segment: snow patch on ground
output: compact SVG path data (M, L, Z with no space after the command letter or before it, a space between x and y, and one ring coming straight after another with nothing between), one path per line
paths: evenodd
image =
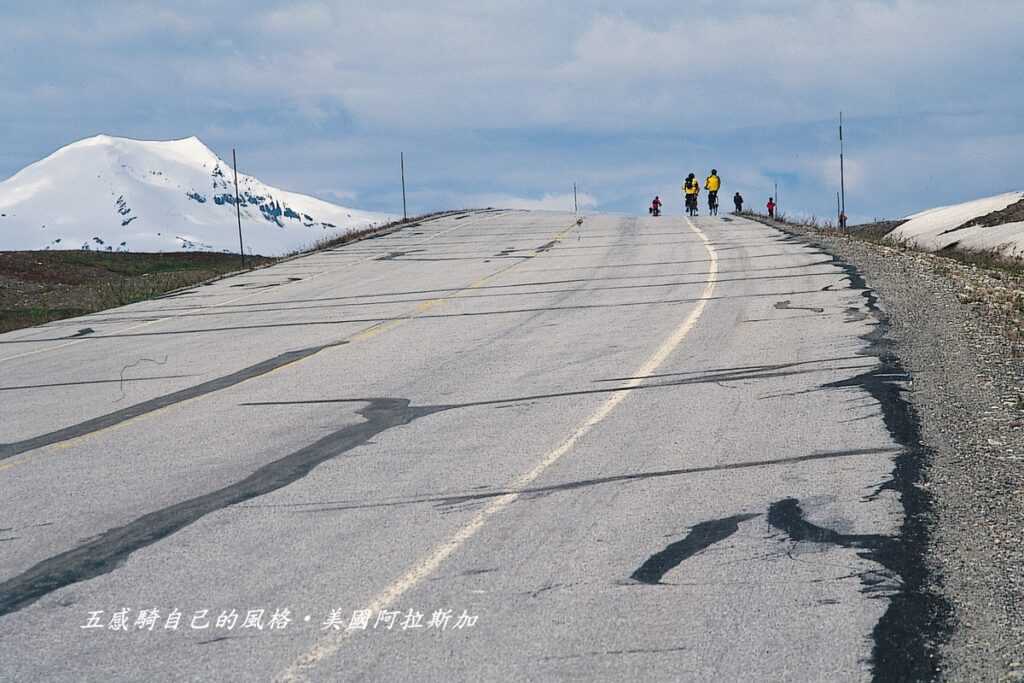
M932 209L910 216L907 221L888 235L889 240L903 242L927 251L937 251L954 245L960 250L998 251L1009 256L1024 256L1024 222L1009 223L993 227L979 226L956 229L975 219L993 212L1002 210L1024 198L1024 192L1013 192L954 205Z

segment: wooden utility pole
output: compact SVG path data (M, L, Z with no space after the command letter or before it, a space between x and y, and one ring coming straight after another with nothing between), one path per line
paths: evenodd
M407 215L406 192L404 172L404 152L400 152L401 176L402 193L403 205L403 222L407 222L408 218Z
M840 229L845 229L846 218L845 205L845 187L844 164L843 118L842 112L840 112L839 127L840 155L841 184L840 197L840 212L839 217Z
M232 152L234 175L236 216L238 225L239 241L242 268L245 269L245 257L240 214L240 199L238 187L237 159L235 150L233 147Z

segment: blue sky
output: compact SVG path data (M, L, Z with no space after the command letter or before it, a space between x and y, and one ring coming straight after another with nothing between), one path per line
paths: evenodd
M643 214L652 195L661 194L671 212L681 210L677 189L684 174L719 168L726 195L738 190L760 207L778 180L782 208L792 214L833 215L838 184L837 114L846 113L848 211L853 221L896 215L1024 187L1024 40L1024 2L754 0L674 3L497 1L433 2L154 2L2 0L0 4L0 94L4 102L0 180L73 140L100 133L156 140L197 135L224 158L237 146L242 170L273 184L358 208L399 211L398 154L405 151L411 212L486 204L570 209L573 181L594 210Z

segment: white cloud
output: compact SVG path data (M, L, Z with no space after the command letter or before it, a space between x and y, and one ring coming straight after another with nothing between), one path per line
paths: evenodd
M216 68L201 68L202 55L184 62L194 78L237 91L273 84L276 93L304 107L311 98L331 97L363 119L416 130L468 126L572 126L589 131L639 126L751 125L821 118L844 101L857 103L862 114L934 94L936 85L960 77L960 89L1016 48L1012 32L1006 31L1007 15L1022 10L1006 2L1003 11L957 12L958 3L913 1L826 3L804 1L745 5L746 11L697 11L661 18L654 5L640 3L635 13L610 14L584 2L566 9L535 3L377 3L367 8L347 2L311 2L257 12L242 27L249 48L217 57Z
M326 2L303 2L301 3L290 3L286 6L271 9L258 17L258 23L265 32L282 38L286 38L296 35L307 37L311 35L318 35L330 30L335 23L335 18L331 9Z
M895 195L945 190L944 175L963 171L975 185L985 185L984 169L1020 179L1022 162L1007 134L1018 129L1024 98L1018 86L1024 53L1014 27L1024 19L1020 0L993 0L966 12L958 0L856 0L828 3L812 0L691 1L685 14L652 0L628 3L464 0L354 2L329 0L290 3L266 0L176 0L153 10L143 2L13 4L0 28L0 86L12 145L3 151L1 177L76 137L103 131L157 139L198 134L221 151L237 145L244 164L270 182L297 189L342 187L394 207L397 155L405 150L420 201L430 208L481 196L522 206L572 206L563 194L541 194L576 180L606 207L641 207L658 188L675 193L684 172L716 164L731 184L759 195L782 173L797 177L804 187L782 195L792 201L834 203L835 143L820 131L799 135L844 108L851 118L847 176L850 193L892 206ZM872 182L898 167L900 186L878 193ZM913 119L927 114L930 142ZM869 141L856 134L877 125ZM754 128L764 139L742 138Z
M313 191L314 196L325 198L335 203L346 204L354 204L358 201L359 193L353 190L341 189L332 189L328 188Z
M76 63L117 70L119 80L97 86L136 96L162 96L170 83L205 98L241 101L257 97L283 100L315 120L323 114L316 102L329 98L365 122L418 130L470 127L568 126L579 130L760 125L820 118L845 104L856 104L861 115L929 102L950 106L943 93L966 89L990 100L1005 101L1007 89L977 87L978 77L1020 61L1016 35L1006 27L1023 14L1019 2L989 2L983 11L965 11L958 1L893 0L744 2L741 9L699 2L683 17L652 2L631 3L629 12L609 13L604 3L582 2L563 7L541 2L377 2L370 6L343 0L298 3L225 3L215 7L184 1L154 11L134 2L106 11L77 7L65 21L13 21L0 28L0 37L25 41L25 25L62 43L103 48L76 55ZM181 40L195 39L162 53L138 45L148 37ZM131 55L117 52L120 41L132 44Z
M845 159L841 169L840 159L837 155L826 158L814 160L807 164L809 170L814 170L824 184L830 188L839 189L841 185L841 176L847 191L857 191L863 189L868 175L868 171L865 161L858 159Z
M535 210L556 211L574 211L574 197L572 193L565 194L544 194L541 198L520 197L503 194L487 194L467 196L464 200L464 205L468 207L488 207ZM592 209L598 206L598 199L589 193L578 193L576 198L580 209Z

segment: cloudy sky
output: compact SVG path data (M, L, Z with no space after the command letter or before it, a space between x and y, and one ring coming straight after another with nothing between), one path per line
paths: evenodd
M778 181L784 211L832 216L839 184L836 118L845 111L847 206L852 220L895 215L1024 187L1024 2L935 0L759 0L664 2L542 2L538 0L268 2L253 0L151 2L0 0L0 94L3 104L0 180L73 140L99 133L149 139L198 136L224 158L237 146L241 169L275 185L368 210L401 211L398 152L406 153L410 211L489 205L570 209L573 182L593 210L642 213L656 192L677 212L681 177L718 167L728 196L737 190L760 206Z

